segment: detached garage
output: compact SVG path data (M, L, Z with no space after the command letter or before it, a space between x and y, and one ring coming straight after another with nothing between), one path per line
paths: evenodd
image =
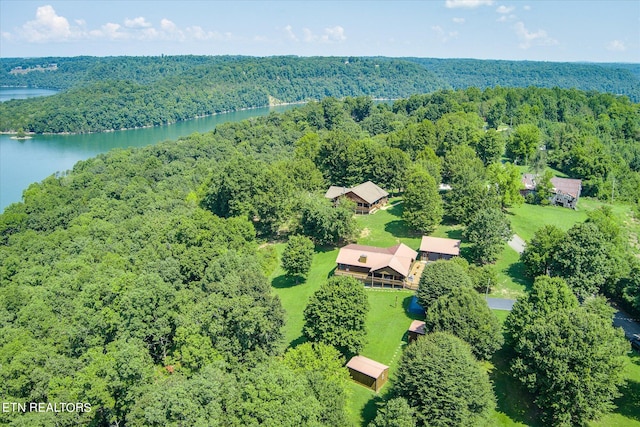
M388 373L389 367L380 363L363 356L354 356L346 365L349 370L352 379L357 382L377 392L388 381Z

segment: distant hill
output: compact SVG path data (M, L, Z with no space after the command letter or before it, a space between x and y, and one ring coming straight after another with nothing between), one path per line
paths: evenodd
M640 64L592 63L568 63L548 62L459 59L405 58L410 61L420 64L448 83L455 89L463 89L469 87L485 88L498 86L509 87L526 87L531 86L551 88L551 87L572 88L588 91L592 90L627 96L634 102L640 101Z
M625 95L635 102L640 100L640 64L599 64L450 59L366 57L301 57L289 56L269 57L221 56L160 56L144 57L0 58L0 85L54 88L63 91L51 97L11 101L0 104L0 131L16 131L20 129L37 133L90 132L158 125L221 112L276 104L317 100L327 97L368 96L375 98L393 99L445 89L530 86L572 88Z

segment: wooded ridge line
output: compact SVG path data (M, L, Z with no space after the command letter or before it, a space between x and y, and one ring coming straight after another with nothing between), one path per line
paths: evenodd
M633 102L640 100L640 64L599 64L453 59L366 57L297 57L291 56L269 57L221 56L160 56L155 57L0 58L0 85L56 88L63 92L50 97L11 101L0 104L0 131L47 133L81 133L154 126L222 112L270 105L275 100L280 103L302 102L332 96L337 98L367 96L374 98L397 99L420 93L475 87L482 89L499 86L508 87L555 87L597 91L627 96ZM11 73L17 69L44 69L50 64L57 64L41 72Z

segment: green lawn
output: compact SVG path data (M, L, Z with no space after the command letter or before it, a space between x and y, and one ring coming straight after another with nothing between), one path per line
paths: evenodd
M350 396L347 406L352 423L357 426L367 425L375 416L377 405L392 388L394 375L403 349L406 344L405 333L413 317L406 312L406 307L412 295L410 291L366 289L371 309L367 318L367 342L362 352L363 355L390 366L390 380L378 394L355 383L350 384ZM289 346L294 346L304 341L302 334L303 312L311 295L333 272L338 248L316 248L312 266L306 281L299 284L287 277L281 268L277 268L271 277L274 292L279 296L287 313L287 321L283 331ZM491 362L483 363L493 381L497 399L497 408L493 415L492 426L537 426L536 412L530 396L508 373L506 352L502 350L496 353ZM419 246L421 236L411 232L401 218L402 208L401 199L391 199L392 207L369 215L358 216L357 221L362 230L358 243L386 247L402 242L417 250ZM602 203L588 199L580 199L578 211L562 208L525 205L510 209L513 230L523 238L529 239L537 228L545 224L554 224L565 230L577 222L586 220L586 211L599 207ZM619 407L615 412L592 424L593 427L640 426L640 358L637 354L632 357L625 373L629 382L622 397L617 402ZM495 266L498 272L499 286L491 292L492 297L514 298L525 294L532 283L523 275L523 267L516 252L506 245ZM462 239L462 226L441 225L431 235ZM628 219L630 210L623 205L614 205L614 213ZM494 311L497 317L503 322L508 312ZM280 255L285 247L284 242L275 245ZM462 255L468 248L468 243L462 242Z

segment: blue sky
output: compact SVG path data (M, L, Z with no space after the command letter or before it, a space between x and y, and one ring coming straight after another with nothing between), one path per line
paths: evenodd
M640 62L640 0L608 1L510 1L486 0L376 1L48 1L0 0L0 57L149 55L172 54L233 54L259 56L284 55L316 56L414 56L418 57L607 62Z

